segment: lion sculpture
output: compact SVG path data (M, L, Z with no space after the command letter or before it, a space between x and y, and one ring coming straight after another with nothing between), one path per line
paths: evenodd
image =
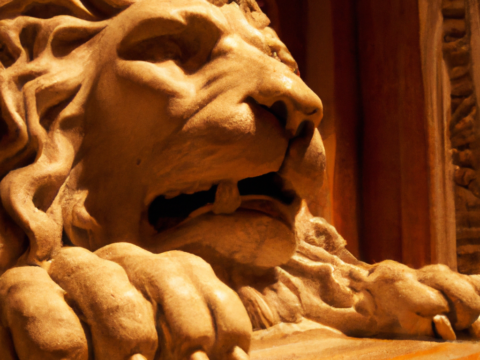
M456 338L455 332L473 327L480 313L480 279L461 275L439 264L415 270L391 261L370 265L357 261L345 248L345 241L319 216L319 192L325 167L324 149L317 129L323 114L321 101L300 79L295 61L268 25L269 21L253 0L5 0L0 3L0 146L0 358L4 360L56 359L95 360L188 359L247 359L252 332L290 324L320 324L353 336Z

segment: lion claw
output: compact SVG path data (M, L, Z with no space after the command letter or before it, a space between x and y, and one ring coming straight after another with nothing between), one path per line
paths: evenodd
M476 339L480 339L480 317L470 326L469 331L470 335L474 338Z
M247 353L240 348L241 347L236 346L226 359L231 360L249 360L250 358Z
M147 360L147 358L140 354L136 354L129 358L129 360Z
M205 352L200 350L195 352L190 356L189 360L210 360Z
M456 340L456 335L452 327L448 318L444 315L438 315L433 318L434 329L435 327L436 332L442 339L452 341Z

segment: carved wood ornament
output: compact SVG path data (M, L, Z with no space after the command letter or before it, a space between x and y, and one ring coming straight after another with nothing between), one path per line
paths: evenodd
M478 99L475 86L474 71L474 60L472 56L472 20L478 12L475 1L443 1L444 35L443 53L451 85L451 117L449 126L452 151L452 158L455 166L454 179L455 185L456 221L458 268L460 272L465 273L475 274L480 272L480 230L480 172L480 140L480 118L478 112Z

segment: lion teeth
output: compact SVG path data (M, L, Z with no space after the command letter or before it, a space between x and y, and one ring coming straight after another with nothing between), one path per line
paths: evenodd
M204 183L200 184L196 189L196 192L205 191L207 191L211 189L213 185L212 183Z
M237 184L237 182L229 181L224 181L220 183L219 182L215 196L215 201L213 205L213 212L216 214L231 214L237 210L241 203L241 199Z
M444 315L438 315L433 318L433 320L437 333L445 340L452 341L456 340L456 335L454 331L448 318Z
M171 199L178 196L179 194L180 196L180 191L169 191L164 194L164 197L167 199Z
M212 183L196 183L196 184L184 189L180 191L181 194L185 194L190 195L203 191L207 191L211 189L213 185Z

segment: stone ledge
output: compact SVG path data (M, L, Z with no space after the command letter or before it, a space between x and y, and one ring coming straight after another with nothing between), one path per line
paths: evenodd
M274 339L253 340L251 355L251 360L364 360L384 360L388 359L403 360L411 359L420 360L440 360L444 359L453 360L480 360L480 342L461 341L453 342L406 340L392 340L362 339L352 338L336 334L326 330L311 330L306 332L293 334Z

